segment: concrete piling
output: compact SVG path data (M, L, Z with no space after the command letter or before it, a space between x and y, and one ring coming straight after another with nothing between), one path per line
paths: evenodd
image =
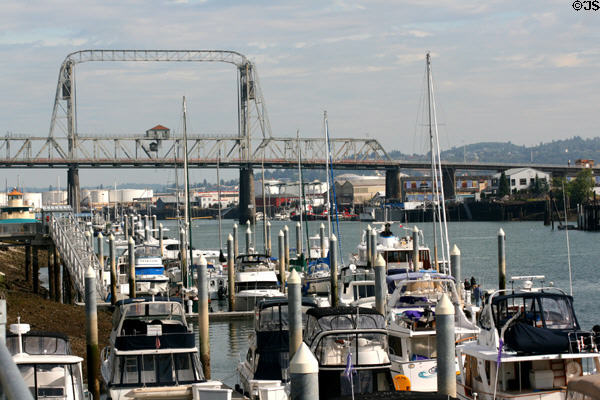
M118 279L116 267L116 256L115 239L113 234L111 233L109 237L109 246L110 268L110 276L111 286L110 290L111 294L111 304L115 305L118 299L117 289L117 285Z
M27 282L31 281L32 258L32 248L31 244L26 244L25 249L25 278Z
M210 348L208 304L208 293L207 270L207 260L201 253L197 269L198 277L198 329L200 353L200 359L202 363L205 378L209 380L211 376L210 359Z
M463 296L463 288L461 274L461 253L458 247L454 244L451 250L450 255L450 264L452 267L452 274L455 279L459 296L462 300Z
M301 226L300 222L297 222L296 225L296 231L295 229L296 235L296 251L298 258L303 252L302 243L302 239Z
M146 226L144 229L144 239L146 243L150 242L151 232L150 227L151 226L147 225Z
M365 236L366 248L367 268L369 268L373 267L372 262L371 241L371 233L372 229L370 225L370 224L366 227Z
M158 239L158 232L156 231L157 227L157 217L156 215L152 215L152 236L156 239Z
M285 267L287 272L289 270L290 260L290 250L289 252L290 246L289 248L290 238L289 229L287 225L285 225L283 230L284 236L284 243Z
M130 237L128 243L128 256L129 260L128 267L129 265L128 272L129 294L129 298L136 298L136 288L135 265L135 245L134 241L132 237Z
M281 286L281 291L285 293L285 280L286 276L285 275L286 271L285 256L285 243L284 232L280 229L278 236L278 259L279 275Z
M313 400L319 398L319 387L318 372L319 370L318 361L305 343L301 343L299 348L290 362L290 376L291 380L290 395L290 400Z
M55 296L55 291L54 272L54 267L52 263L52 246L50 246L46 248L47 254L47 271L48 283L49 295L49 299L53 300Z
M97 243L98 251L97 251L99 263L101 268L101 272L104 268L104 237L101 232L99 232L97 238Z
M414 226L412 232L412 240L413 248L412 252L413 268L414 271L418 271L420 269L419 250L419 230L417 226Z
M385 316L386 315L385 308L386 295L387 291L386 278L386 264L384 259L380 253L376 259L374 264L375 274L375 307L378 312Z
M37 246L33 246L32 256L32 274L33 292L36 294L40 293L39 292L39 255L38 248Z
M499 289L502 290L506 289L506 259L505 246L506 238L505 233L501 227L498 232L498 267L499 285Z
M252 242L252 233L249 222L248 220L247 228L245 234L245 241L246 249L245 247L246 254L251 254Z
M86 335L88 388L94 399L100 399L99 370L99 366L100 362L99 358L97 308L96 301L96 274L90 264L87 269L85 275L85 301L86 323Z
M325 232L325 228L323 223L320 224L319 233L320 245L321 257L324 258L327 256L326 251L326 243Z
M233 247L234 253L234 259L237 259L238 255L239 255L238 246L239 245L238 240L238 227L237 223L234 223L232 230L233 238L233 243L234 249Z
M161 222L158 227L158 235L159 245L161 257L164 257L164 240L163 229L163 225Z
M130 216L131 221L130 222L131 231L130 234L132 238L133 236L135 241L136 231L136 227L135 216L136 215L132 214Z
M454 307L446 294L443 294L436 307L436 314L435 319L436 323L437 351L437 384L438 394L446 395L452 398L456 398L456 377L455 354L455 327L454 318L455 312Z
M371 265L374 266L377 259L377 231L373 228L370 233L370 246L371 256L370 254L371 261Z
M123 227L123 231L125 240L128 241L129 239L129 220L128 216L125 216L123 219L124 226Z
M337 251L334 250L337 248L337 240L336 235L332 234L329 241L329 245L330 253L329 251L330 263L330 287L331 299L330 303L332 307L336 307L339 305L338 282L337 259Z
M272 249L271 230L271 224L268 220L266 226L266 253L269 258L272 254Z
M289 358L292 359L302 342L302 319L301 296L302 298L301 289L301 280L299 275L296 270L292 270L288 280L288 315L289 337Z
M53 271L54 275L53 279L54 281L54 285L55 289L54 296L55 301L62 303L62 291L61 276L59 259L58 255L58 251L56 247L57 246L53 246L53 261L54 269Z
M235 311L235 283L234 277L235 273L234 268L235 259L234 261L233 242L233 238L231 234L229 234L227 240L227 254L228 276L228 293L229 311Z

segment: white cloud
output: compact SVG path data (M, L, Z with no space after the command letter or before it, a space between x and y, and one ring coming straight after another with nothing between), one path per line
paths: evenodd
M553 57L552 60L555 66L560 68L565 67L573 67L580 66L584 61L579 57L577 53L569 53L567 54L561 54Z
M412 36L418 38L423 38L432 36L432 33L420 30L410 30L406 33L410 36Z

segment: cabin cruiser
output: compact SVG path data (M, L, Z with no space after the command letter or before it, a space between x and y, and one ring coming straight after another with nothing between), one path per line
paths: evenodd
M176 390L198 383L205 382L192 329L187 325L182 300L174 298L153 297L155 298L137 298L118 301L113 316L113 323L109 345L101 352L101 372L108 391L108 398L114 400L125 399L127 394L134 389L144 387L163 388L165 392Z
M152 293L167 294L169 289L169 278L165 273L165 269L163 264L159 245L142 244L135 246L134 251L136 287L136 296L149 295ZM129 267L129 260L128 249L125 250L119 259L119 265L118 269L120 274L127 276L127 271Z
M331 275L330 271L329 258L317 258L315 259L309 259L307 265L306 271L303 275L303 293L308 294L325 295L330 293L330 283Z
M390 295L387 302L388 317L387 316L391 363L394 376L402 375L403 381L410 385L411 390L423 392L437 392L437 343L436 338L435 315L436 306L444 292L455 306L455 342L459 344L476 338L479 330L473 319L469 319L461 306L453 277L432 271L420 272L407 271L386 276L386 281ZM468 315L473 316L475 311L468 309Z
M430 252L429 248L421 244L418 245L419 259L416 265L412 257L414 246L412 237L408 236L402 237L398 236L391 231L392 222L385 222L381 223L374 223L373 226L377 234L377 253L382 255L386 263L386 269L405 268L413 270L427 269L431 269ZM367 268L367 262L368 258L367 249L367 233L365 230L362 234L361 242L357 246L358 252L351 261L358 269ZM403 226L398 224L401 228Z
M388 340L384 316L373 309L366 309L355 307L326 307L322 308L312 308L307 311L307 320L304 335L304 340L319 362L319 394L321 399L328 399L355 394L394 391L394 387L391 374L391 365L388 353ZM343 372L350 363L355 372L351 380L346 378Z
M29 324L10 324L10 330L6 338L6 345L26 384L29 388L34 399L44 399L48 398L55 399L80 400L86 399L87 391L84 392L81 365L83 358L73 355L69 341L65 335L58 333L30 331Z
M284 297L260 300L255 309L254 332L249 335L249 346L246 358L239 363L237 368L242 392L247 394L251 399L258 398L261 387L273 387L274 381L280 381L282 388L288 386L290 377L288 372L289 362L289 337L288 314L288 299ZM306 311L311 308L316 307L317 303L311 299L302 299L302 311L303 325L305 325L307 316Z
M267 255L261 254L245 254L237 257L236 261L235 278L235 307L236 311L249 311L253 310L258 301L268 298L285 296L279 289L279 281L276 274L274 264Z
M557 288L540 286L534 288L534 280L544 281L543 275L542 276L512 277L512 289L499 290L489 295L479 318L480 333L476 342L468 343L457 349L460 372L457 382L457 394L459 399L566 399L567 385L577 378L600 370L600 354L598 350L600 334L582 330L575 315L572 296Z

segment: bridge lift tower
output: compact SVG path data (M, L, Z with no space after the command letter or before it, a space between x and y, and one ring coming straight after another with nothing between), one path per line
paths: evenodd
M272 134L264 100L255 66L243 55L237 52L220 50L85 50L68 54L60 68L47 144L51 159L53 150L57 151L63 159L68 159L68 202L77 213L80 209L78 162L82 155L78 154L79 149L76 112L75 65L86 62L219 62L233 64L237 68L239 81L238 94L238 117L239 122L237 144L240 159L248 162L240 168L240 223L244 223L248 220L255 221L254 183L251 163L253 138L265 140L271 138ZM68 138L68 155L64 153L57 140L59 138ZM259 130L260 136L252 134Z

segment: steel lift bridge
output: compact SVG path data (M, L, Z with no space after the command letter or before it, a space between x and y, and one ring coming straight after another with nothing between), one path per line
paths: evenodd
M223 168L240 168L240 197L241 223L254 218L253 174L251 168L263 165L268 168L297 167L298 151L302 152L304 166L308 168L319 168L324 166L326 157L324 138L309 138L273 137L266 107L255 65L239 52L219 50L84 50L68 54L60 68L48 138L9 134L0 139L0 167L33 167L48 168L59 167L68 169L68 201L75 211L79 212L79 168L171 168L183 165L183 155L179 150L183 137L171 134L168 138L149 137L142 133L133 135L94 135L77 132L75 65L86 62L220 62L234 65L238 73L238 131L236 135L224 136L207 136L188 133L188 157L190 167L214 168L218 161ZM332 158L336 168L357 169L363 168L374 169L398 168L375 139L338 139L331 139Z

